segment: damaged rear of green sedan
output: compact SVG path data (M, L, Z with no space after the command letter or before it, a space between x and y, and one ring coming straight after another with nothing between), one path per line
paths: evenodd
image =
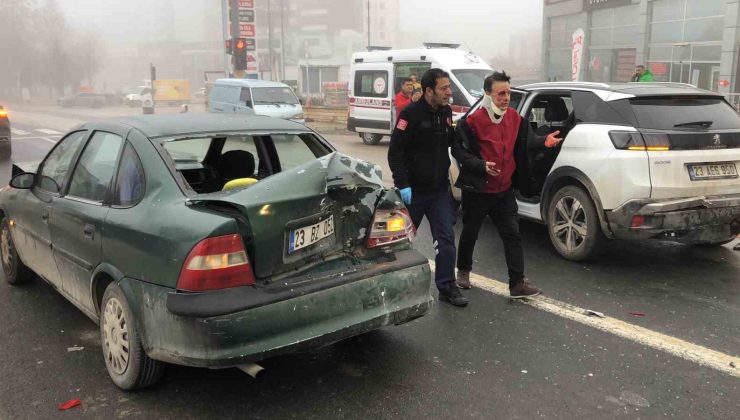
M430 307L430 269L426 259L410 246L415 230L396 191L383 187L378 166L340 154L320 136L297 123L264 117L202 114L182 116L146 116L88 123L67 134L40 164L14 168L14 179L0 194L3 266L8 281L15 285L38 274L100 325L103 353L111 379L124 390L150 386L162 376L164 362L207 368L241 367L278 354L324 345L382 327L407 322L427 314ZM43 212L47 217L33 218L32 212Z

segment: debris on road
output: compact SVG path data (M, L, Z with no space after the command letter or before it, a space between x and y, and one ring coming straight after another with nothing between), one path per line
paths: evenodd
M78 346L72 346L74 347L69 347L67 348L67 352L81 351L85 348L84 347Z
M81 405L81 400L79 399L72 399L60 405L59 405L58 409L62 411L64 411Z
M584 312L585 315L591 316L595 316L601 318L605 318L605 315L601 312L596 311L588 309L587 308Z
M639 312L629 312L630 315L644 317L645 315L645 313Z
M735 363L731 361L729 364L731 366L729 367L736 368L736 364Z

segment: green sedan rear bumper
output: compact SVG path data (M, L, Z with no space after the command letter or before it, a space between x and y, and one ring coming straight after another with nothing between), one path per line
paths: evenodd
M142 327L142 343L146 352L154 359L188 366L217 368L234 366L285 353L327 344L389 325L404 323L424 315L429 311L432 300L430 295L431 273L426 259L414 250L398 252L396 261L375 265L371 275L334 286L330 280L325 280L331 287L316 290L315 284L304 294L298 294L283 300L226 314L207 317L177 315L168 310L167 300L173 289L125 278L121 285L136 316L138 325ZM378 271L377 265L387 265L388 270ZM255 287L254 293L265 293Z

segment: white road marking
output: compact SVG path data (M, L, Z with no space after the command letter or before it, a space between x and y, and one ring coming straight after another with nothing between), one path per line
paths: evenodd
M57 135L61 134L61 132L55 130L42 128L38 128L34 130L44 134Z
M19 129L15 128L11 128L11 132L13 135L17 135L22 136L30 134L29 132Z
M740 379L740 357L733 356L698 345L684 340L635 325L607 316L602 318L585 315L586 310L573 305L540 295L535 298L517 300L522 303L564 318L569 319L594 328L673 355L702 366L708 367ZM470 273L470 280L473 285L479 288L504 297L509 297L508 284L473 273ZM430 260L430 267L434 270L434 262Z

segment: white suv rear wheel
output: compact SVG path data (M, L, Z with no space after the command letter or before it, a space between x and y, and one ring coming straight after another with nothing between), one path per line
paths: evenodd
M567 186L558 190L549 204L547 221L548 231L552 244L560 255L569 260L580 261L596 256L602 243L605 239L601 230L597 212L593 201L585 191L575 186Z

